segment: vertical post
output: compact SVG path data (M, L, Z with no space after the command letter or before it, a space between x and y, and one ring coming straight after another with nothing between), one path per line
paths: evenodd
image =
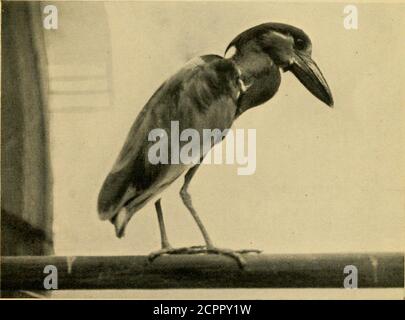
M1 79L2 93L1 101L2 109L1 132L1 170L2 174L1 185L1 255L47 255L53 253L52 237L51 178L49 162L47 106L47 82L46 59L39 2L2 2L2 75Z

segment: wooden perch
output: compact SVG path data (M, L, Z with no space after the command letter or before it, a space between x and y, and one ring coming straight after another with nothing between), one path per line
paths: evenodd
M44 290L43 282L45 277L44 267L48 265L56 265L58 273L58 289L140 289L185 288L343 288L343 282L346 276L343 269L348 265L355 265L358 271L358 288L392 288L404 286L404 257L402 253L371 253L369 254L341 254L279 255L255 254L245 255L246 265L245 269L240 269L232 258L214 255L183 255L159 257L151 264L145 256L83 256L73 257L45 256L1 257L1 290Z

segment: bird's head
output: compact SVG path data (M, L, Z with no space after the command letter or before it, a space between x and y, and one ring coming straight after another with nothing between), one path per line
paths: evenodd
M312 44L310 38L300 29L289 25L278 23L265 23L249 29L238 35L228 46L225 53L232 47L236 50L236 54L242 54L250 50L263 52L268 55L275 64L284 71L291 71L308 90L315 96L329 106L333 107L333 98L328 85L319 68L311 58L312 48Z

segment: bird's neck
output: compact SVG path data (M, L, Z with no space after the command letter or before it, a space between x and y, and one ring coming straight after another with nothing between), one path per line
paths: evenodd
M230 58L235 64L240 71L242 81L247 90L241 94L239 102L239 115L248 109L264 103L274 96L278 89L281 81L281 77L279 69L274 63L268 55L254 47L250 47L242 51L236 51L234 55Z

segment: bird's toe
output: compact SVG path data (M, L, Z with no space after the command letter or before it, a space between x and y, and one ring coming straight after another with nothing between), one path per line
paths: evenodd
M262 250L254 249L242 249L234 251L240 254L245 254L254 253L259 254L263 251Z

